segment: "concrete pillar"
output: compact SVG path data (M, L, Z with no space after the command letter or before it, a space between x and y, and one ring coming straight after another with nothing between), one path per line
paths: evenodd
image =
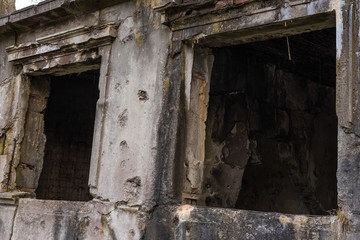
M359 27L360 25L359 2L343 0L338 2L337 17L337 109L337 113L339 121L338 150L338 171L337 175L338 181L338 198L339 207L347 212L360 213L360 193L359 189L360 175L360 118L360 112L358 104L360 100L360 42Z

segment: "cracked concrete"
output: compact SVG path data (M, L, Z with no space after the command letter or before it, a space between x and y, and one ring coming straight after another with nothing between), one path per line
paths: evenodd
M359 109L355 107L359 99L360 6L356 1L334 0L293 1L283 0L214 0L197 1L173 0L115 0L49 0L14 13L13 1L3 1L0 5L0 139L6 134L5 147L0 146L0 239L7 239L262 239L360 239L359 145L360 127ZM201 207L204 192L211 188L205 182L211 168L206 158L206 122L212 120L208 113L210 85L214 60L213 48L287 37L295 35L335 27L336 31L336 112L338 120L338 137L337 200L339 208L324 216L311 216L221 208ZM76 76L94 70L98 72L99 97L97 101L91 151L88 155L91 169L85 174L78 170L70 179L86 175L91 201L56 201L52 199L41 200L36 198L47 139L43 130L47 123L41 115L45 114L51 92L46 91L45 78L57 76ZM222 174L239 192L243 183L235 179L245 172L247 163L231 155L233 145L238 145L247 152L241 156L253 163L264 161L260 156L259 141L255 136L249 137L248 127L238 123L229 129L232 138L228 140L229 146L223 143L213 144L213 151L225 157L227 167ZM287 135L291 132L292 116L281 109L276 114L280 123L274 131ZM307 108L307 102L297 101L295 94L288 104ZM83 144L79 136L75 134L68 142ZM255 115L249 128L258 129ZM36 79L41 91L34 92ZM282 158L288 157L284 143ZM239 165L242 171L234 171L233 165ZM69 114L74 122L78 112ZM229 198L229 206L234 204L236 198ZM90 82L95 75L88 74ZM318 174L315 169L309 175ZM72 100L63 99L75 105Z

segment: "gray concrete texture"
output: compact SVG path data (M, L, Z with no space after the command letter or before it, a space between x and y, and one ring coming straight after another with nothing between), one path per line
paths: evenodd
M0 6L0 69L0 239L219 239L359 239L360 235L360 163L359 156L360 114L357 105L360 95L359 76L360 62L360 5L357 1L334 0L209 1L161 0L143 1L49 0L13 13L12 2L3 1ZM337 174L338 208L323 216L296 215L233 209L235 199L229 197L229 204L216 208L208 207L204 201L206 172L206 125L213 60L212 48L270 39L328 28L336 26L336 110L338 121L338 163ZM52 75L59 76L82 73L90 70L99 71L99 98L97 102L88 183L92 200L87 202L46 199L36 199L36 191L41 173L46 145L44 129L47 99L51 94L46 85L38 91L33 88ZM244 173L243 166L241 172L225 174L231 180ZM244 136L239 144L246 148ZM229 164L229 172L235 172L231 166L234 159ZM241 182L237 181L237 191L241 190Z

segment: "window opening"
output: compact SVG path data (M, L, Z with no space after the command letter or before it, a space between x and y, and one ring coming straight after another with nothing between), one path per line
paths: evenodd
M79 74L75 74L56 77L51 77L50 82L50 94L45 112L45 128L46 142L44 155L43 168L41 173L38 187L36 191L37 198L42 199L84 201L92 199L89 193L88 182L94 125L96 108L96 103L99 97L98 82L99 84L99 71L89 71Z
M206 128L204 190L203 195L206 206L238 208L252 210L290 213L297 214L327 214L326 211L337 208L337 183L336 179L337 161L337 118L335 110L336 58L336 32L334 28L302 34L283 38L213 49L215 58L212 73ZM289 44L291 52L291 60L289 60Z

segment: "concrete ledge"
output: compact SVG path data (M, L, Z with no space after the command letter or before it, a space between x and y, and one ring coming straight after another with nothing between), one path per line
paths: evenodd
M98 49L99 47L111 44L117 34L117 29L118 25L114 23L109 23L101 26L85 27L79 27L37 39L33 42L22 44L16 46L14 45L6 48L9 62L20 63L23 65L23 73L35 75L39 75L52 73L56 75L56 72L63 71L66 67L66 73L74 73L79 71L95 69L99 68L100 57L98 53ZM78 65L82 65L81 70Z
M24 235L28 239L140 239L142 232L141 228L145 226L143 221L146 221L146 213L140 211L136 209L122 208L113 203L96 201L83 202L65 201L26 199L20 199L16 215L14 222L12 239L24 239Z
M38 3L40 4L30 6L16 11L10 14L0 16L0 35L6 33L14 31L18 32L22 32L30 30L41 25L48 24L57 21L61 21L63 18L74 15L80 15L94 11L124 2L128 1L130 0L60 0L49 0Z
M13 226L14 216L16 213L16 207L14 206L2 206L0 203L0 239L11 239L12 230Z
M334 230L337 226L337 216L318 216L298 215L267 212L261 212L246 210L241 210L220 208L200 207L189 205L167 207L158 209L154 216L160 218L153 220L158 232L164 232L175 233L175 239L179 240L198 239L257 239L331 239L335 236ZM166 223L174 223L173 225L169 224L161 224L159 220L166 218ZM169 231L169 227L175 228Z
M34 193L18 191L15 191L11 192L4 192L0 193L0 205L16 205L19 198L30 198L35 197Z

